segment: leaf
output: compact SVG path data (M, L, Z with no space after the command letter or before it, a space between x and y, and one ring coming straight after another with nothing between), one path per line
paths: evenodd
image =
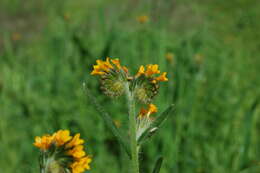
M85 90L87 95L91 101L94 105L96 109L99 113L100 116L104 121L106 125L111 131L125 150L129 157L131 158L131 156L130 147L128 143L122 136L118 129L115 125L112 119L109 115L97 101L96 99L91 93L87 87L85 83L83 83L83 86Z
M163 157L161 155L157 160L156 162L152 173L159 173L160 171L161 166L163 161Z
M247 168L242 171L238 172L241 173L259 173L260 171L260 166L252 166L254 167Z
M173 106L173 104L171 105L162 113L161 114L161 115L156 118L150 126L151 127L149 127L142 133L138 139L138 144L141 144L142 143L147 139L153 135L154 135L154 134L159 128L162 124L167 118L170 114L172 112L174 104Z

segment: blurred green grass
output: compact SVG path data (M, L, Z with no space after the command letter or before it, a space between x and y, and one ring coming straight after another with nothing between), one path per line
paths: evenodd
M152 1L138 0L132 1L106 0L90 1L79 0L71 1L56 1L44 0L37 1L1 0L0 5L0 159L0 172L11 173L38 172L38 151L32 144L35 136L53 132L61 128L82 133L82 137L87 140L86 148L93 158L91 172L127 172L127 158L111 134L106 128L83 91L82 83L86 80L93 92L113 117L125 127L127 118L124 99L111 100L100 93L97 79L89 74L96 59L108 56L119 57L123 64L128 66L133 75L136 71L139 65L153 63L159 64L162 71L168 71L170 81L161 85L160 92L155 101L161 111L173 102L176 108L175 112L158 133L143 149L141 159L143 172L150 172L158 155L163 155L165 159L161 173L193 172L202 173L212 172L217 173L237 171L260 164L259 112L260 83L259 32L260 28L259 17L260 5L256 0L246 1L242 0L232 1L217 0L213 1L197 0ZM149 15L149 23L139 24L135 18L140 15ZM174 53L173 62L169 62L165 57L166 53Z

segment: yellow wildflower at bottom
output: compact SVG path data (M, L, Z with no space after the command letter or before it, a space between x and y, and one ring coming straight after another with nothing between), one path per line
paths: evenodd
M72 173L80 173L84 172L85 169L88 170L90 169L89 164L92 160L92 159L88 157L84 157L75 162L70 165L71 169L72 169Z

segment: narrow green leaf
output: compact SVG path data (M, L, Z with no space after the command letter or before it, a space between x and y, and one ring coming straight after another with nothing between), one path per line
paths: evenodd
M247 168L239 172L240 173L259 173L260 171L260 166L252 166L254 167Z
M156 162L152 173L159 173L160 171L161 166L163 161L163 157L160 156L157 160Z
M97 101L96 99L91 93L87 87L85 83L84 82L83 86L85 90L87 95L91 101L94 105L96 109L99 113L100 116L104 121L107 126L111 131L125 150L129 157L131 158L130 149L130 147L127 141L122 136L118 129L115 125L112 119L109 115Z
M142 143L156 132L158 129L167 118L170 114L172 112L173 108L174 105L170 105L161 115L156 118L150 126L150 127L146 129L138 139L138 144L141 144Z
M259 103L259 98L257 98L253 103L250 108L246 113L244 117L245 117L244 121L244 145L243 143L241 152L240 161L240 169L244 169L248 167L248 163L250 163L249 156L249 151L251 143L252 130L254 114L257 107Z

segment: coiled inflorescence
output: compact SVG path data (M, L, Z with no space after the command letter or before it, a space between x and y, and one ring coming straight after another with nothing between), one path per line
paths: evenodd
M138 101L145 104L151 103L152 99L158 92L159 86L159 82L168 81L168 79L166 76L167 72L160 73L160 71L157 64L150 64L145 67L141 65L139 69L135 76L130 76L128 70L125 66L121 66L119 59L113 59L107 58L106 61L97 60L97 65L94 65L94 70L90 73L93 75L99 75L101 78L101 82L100 82L103 93L111 97L117 97L122 95L125 91L125 83L129 82L130 89L134 94Z
M80 139L80 135L79 133L74 136L70 136L70 132L67 130L61 130L51 135L45 135L41 137L37 136L33 145L40 149L41 153L40 158L40 166L42 172L51 173L58 173L62 172L67 173L81 173L85 171L90 169L89 163L91 162L91 157L87 156L84 150L84 145L83 147L84 140Z

